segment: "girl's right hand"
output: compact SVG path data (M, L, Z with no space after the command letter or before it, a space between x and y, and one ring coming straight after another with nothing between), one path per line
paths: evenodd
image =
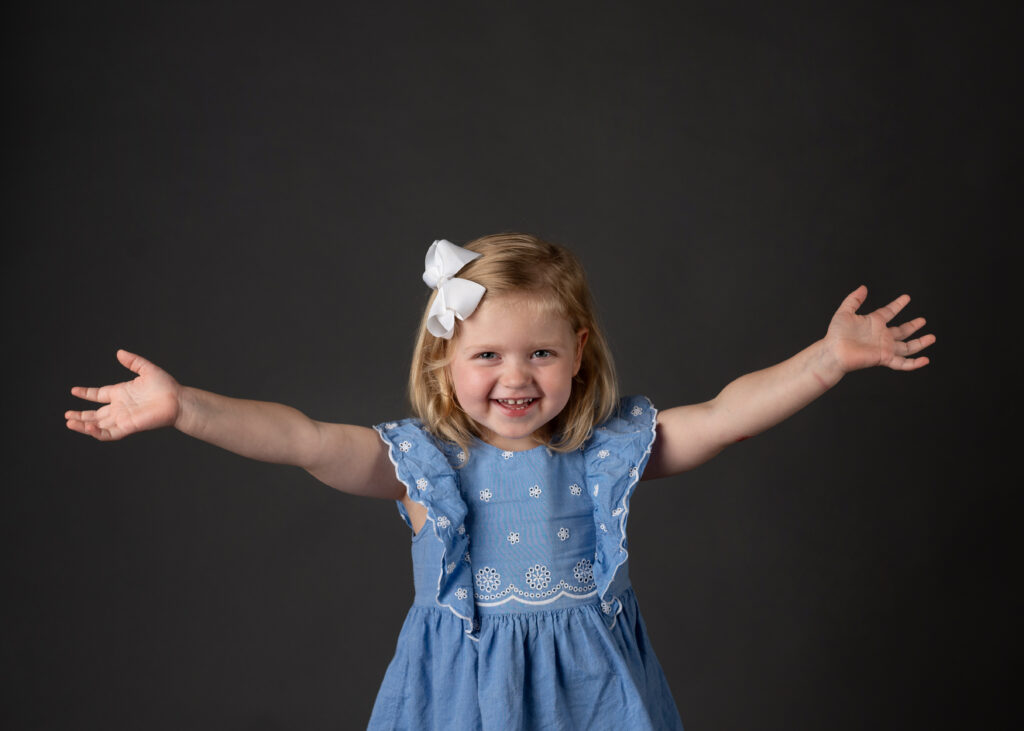
M120 349L117 354L118 362L138 375L134 380L101 387L73 387L70 392L77 397L106 405L94 410L84 411L67 411L65 415L67 428L104 441L118 440L136 432L174 425L180 410L180 386L170 374L140 356Z

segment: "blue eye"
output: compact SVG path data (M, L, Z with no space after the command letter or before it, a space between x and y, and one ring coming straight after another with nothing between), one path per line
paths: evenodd
M488 351L489 352L483 352L476 355L475 357L479 359L488 360L493 359L497 357L496 353Z
M533 357L537 357L546 358L553 356L553 354L551 351L542 349L543 350L538 350L533 353Z

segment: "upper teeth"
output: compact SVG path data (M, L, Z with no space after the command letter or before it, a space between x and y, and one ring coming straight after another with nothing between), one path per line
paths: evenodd
M527 403L532 402L533 398L524 398L522 399L497 399L499 402L518 405Z

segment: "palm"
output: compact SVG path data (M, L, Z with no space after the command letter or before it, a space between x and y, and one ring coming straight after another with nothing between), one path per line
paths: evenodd
M844 372L875 366L883 366L898 370L914 370L929 363L928 357L910 357L935 342L935 336L930 334L910 340L906 339L925 324L925 319L920 317L898 326L889 327L888 323L910 302L909 295L902 295L887 305L865 315L860 315L856 312L863 303L867 293L867 287L861 286L847 297L832 318L825 339Z
M169 374L140 356L121 350L117 355L119 361L127 368L139 375L133 380L101 387L73 387L71 393L79 398L105 404L100 408L89 411L69 411L65 414L68 428L94 437L103 441L117 440L136 432L172 425L177 417L179 407L178 397L179 385Z

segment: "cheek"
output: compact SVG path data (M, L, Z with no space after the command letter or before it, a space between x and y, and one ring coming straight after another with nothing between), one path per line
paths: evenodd
M572 379L573 373L573 369L571 365L567 368L559 368L557 373L551 373L549 378L545 386L546 390L550 396L559 398L567 401L571 393L573 385Z
M477 400L487 395L487 387L483 374L472 369L451 368L450 373L454 392L461 402Z

